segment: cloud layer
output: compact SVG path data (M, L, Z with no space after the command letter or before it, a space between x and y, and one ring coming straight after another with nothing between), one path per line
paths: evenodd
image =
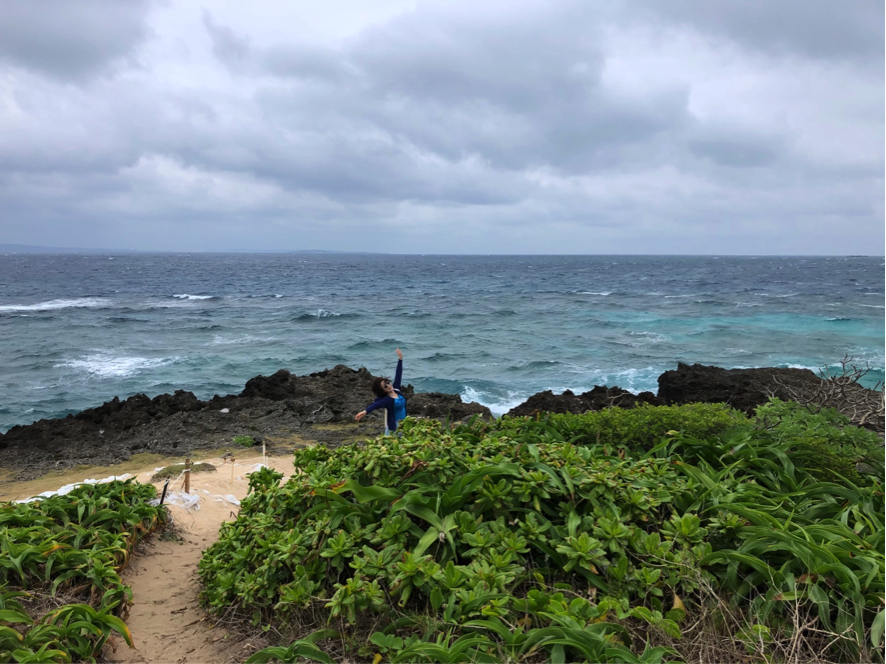
M627 3L542 2L476 3L365 3L343 0L315 8L284 3L168 3L165 2L2 3L0 14L0 242L168 250L320 249L434 253L882 253L884 241L883 178L884 112L883 5L866 2L709 3L699 0Z

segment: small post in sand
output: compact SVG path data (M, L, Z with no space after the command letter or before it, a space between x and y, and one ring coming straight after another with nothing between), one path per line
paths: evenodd
M263 459L263 466L267 467L266 450L266 445L264 440L262 441Z
M189 495L190 485L190 479L191 459L188 457L185 462L184 477L184 492Z
M234 478L234 465L235 459L232 455L231 460L231 484L233 484Z

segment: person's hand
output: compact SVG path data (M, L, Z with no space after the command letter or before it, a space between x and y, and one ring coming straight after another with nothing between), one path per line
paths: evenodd
M398 347L395 351L399 359L401 360L403 359L403 355L402 352Z
M365 410L360 412L355 415L355 420L359 421L366 415L366 411Z

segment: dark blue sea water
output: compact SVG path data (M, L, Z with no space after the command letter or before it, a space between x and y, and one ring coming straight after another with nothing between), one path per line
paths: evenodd
M46 417L56 417L141 392L150 396L183 388L202 398L239 392L248 378L285 368L302 375L342 363L384 374L393 372L398 345L405 353L405 379L419 390L458 393L502 413L542 389L585 391L596 384L657 391L656 376L683 361L731 367L818 367L835 363L847 353L874 367L869 385L884 377L884 280L883 257L453 256L209 254L48 255L0 254L0 431Z

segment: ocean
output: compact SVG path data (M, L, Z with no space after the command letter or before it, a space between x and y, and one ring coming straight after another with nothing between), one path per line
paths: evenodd
M846 354L873 368L865 382L870 387L884 377L884 262L882 257L548 256L465 256L345 254L131 254L0 254L0 429L77 412L113 398L187 390L202 398L240 392L248 379L284 368L301 375L343 364L385 375L394 372L397 346L404 351L404 381L421 391L456 393L502 414L540 390L584 392L596 385L618 386L636 392L657 389L657 377L680 361L726 367L821 367L838 363Z

